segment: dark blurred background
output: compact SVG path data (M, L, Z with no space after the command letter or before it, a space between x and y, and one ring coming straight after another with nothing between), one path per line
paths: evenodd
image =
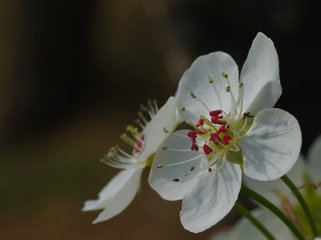
M23 239L78 239L127 239L208 239L210 235L234 222L237 216L234 212L218 225L203 233L197 235L184 231L179 221L180 202L164 202L143 182L142 191L126 211L109 221L95 225L90 224L99 212L80 213L84 200L96 198L98 192L117 171L97 161L108 148L120 142L119 137L126 125L135 119L137 107L148 99L155 98L161 105L175 92L179 78L197 56L216 50L221 50L231 54L241 68L253 39L258 31L262 31L274 41L279 55L283 94L276 105L290 112L300 121L303 134L303 154L321 130L319 117L321 98L320 90L321 44L321 12L317 4L306 0L232 1L179 0L174 2L163 0L110 0L82 1L0 0L0 239L8 240Z

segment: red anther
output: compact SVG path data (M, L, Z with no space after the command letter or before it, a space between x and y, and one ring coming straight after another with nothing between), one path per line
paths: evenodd
M221 133L222 131L223 133L227 132L227 127L226 129L225 125L224 125L220 127L218 131Z
M218 117L222 112L222 110L214 110L209 112L210 116L214 117Z
M194 143L193 142L191 149L193 151L198 151L199 149L198 145Z
M194 131L198 134L206 134L206 130L204 129L197 129Z
M207 153L207 155L213 152L212 148L210 147L206 144L203 145L203 149L205 153L206 155Z
M221 140L219 136L219 132L213 132L215 133L210 134L210 139L214 144L218 145L220 141Z
M137 153L141 152L143 146L143 142L145 138L145 136L146 135L142 134L137 141L136 141L134 146L133 149L134 152Z
M189 138L195 139L197 136L197 131L196 130L192 130L188 132L187 135Z
M232 136L225 135L223 138L224 143L225 145L229 144L232 138L230 137Z
M189 131L187 135L188 135L188 136L191 140L193 144L197 142L196 141L197 134L196 130L192 130L190 131Z
M224 120L219 120L223 117L220 116L216 117L217 116L214 116L211 118L211 122L214 124L225 125L226 123L226 121Z
M142 147L142 142L139 140L137 140L135 144L135 147L140 148Z
M143 134L140 136L140 140L143 141L144 141L145 137L145 134Z
M199 127L204 125L204 119L200 118L202 119L199 119L196 125L196 127Z

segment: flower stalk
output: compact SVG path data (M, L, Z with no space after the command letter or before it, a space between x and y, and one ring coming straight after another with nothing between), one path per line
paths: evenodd
M234 207L234 211L235 210L248 219L268 240L276 240L275 238L267 228L252 215L251 212L246 209L241 203L237 202L236 203Z
M251 189L243 185L242 185L240 193L247 197L248 197L254 200L259 203L272 212L288 227L297 238L299 240L305 240L305 238L303 235L297 228L288 218L283 212L272 203L268 200L262 196Z
M281 177L281 179L287 186L291 190L293 194L297 199L301 206L309 222L312 232L314 236L318 236L319 234L314 221L311 213L307 205L307 204L302 195L298 189L295 185L291 180L290 178L285 175Z

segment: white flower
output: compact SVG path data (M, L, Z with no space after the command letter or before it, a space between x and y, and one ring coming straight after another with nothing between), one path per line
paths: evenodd
M266 240L266 238L253 224L243 217L236 224L231 230L223 233L216 234L209 240ZM253 216L257 219L271 232L275 239L282 240L288 240L295 239L288 228L284 226L283 222L269 211L262 208L252 211Z
M304 156L300 155L299 158L287 175L296 186L300 188L301 191L311 189L321 196L321 176L320 172L321 168L321 135L313 142L308 151L307 158L305 161ZM258 193L262 195L276 205L281 206L280 199L286 197L292 205L296 200L291 191L285 184L282 180L278 179L271 181L262 182L249 178L245 178L244 181L246 185L247 185Z
M153 158L153 154L168 135L167 131L173 131L178 123L179 119L177 111L175 99L171 96L166 103L159 111L156 102L152 101L145 106L141 107L142 112L139 113L139 119L135 126L130 125L126 128L127 132L121 136L124 141L132 146L132 153L129 154L117 147L112 148L107 154L104 161L109 165L123 170L118 173L101 191L97 200L92 200L86 201L82 210L87 211L104 209L94 221L95 223L110 219L124 210L133 200L139 188L141 175L144 168L151 165Z
M313 192L312 196L304 196L311 210L312 215L318 219L321 217L320 207L321 193L321 177L320 173L321 167L321 134L314 142L309 149L308 153L307 160L304 160L302 155L293 167L287 174L289 177L301 191L308 190L308 194L311 195L311 189ZM308 236L311 236L310 227L302 213L297 211L300 207L292 193L280 179L272 181L262 182L246 178L246 182L253 189L271 201L277 206L281 208L298 226L303 233ZM216 234L210 240L246 240L251 239L260 240L266 239L262 233L251 223L245 218L241 218L231 230ZM288 239L286 240L296 239L280 219L273 214L268 210L261 208L259 208L251 212L272 234L277 239ZM321 223L316 220L317 227L321 229ZM318 205L319 209L314 208L314 202ZM316 240L321 239L318 237L313 239Z
M278 57L273 42L262 33L258 33L254 40L240 75L236 64L230 56L223 52L215 52L199 57L183 75L180 81L176 97L181 117L195 129L191 130L180 130L170 136L164 143L162 149L156 155L149 179L150 184L164 199L171 200L183 199L182 208L180 215L183 226L188 230L196 233L203 231L217 223L230 211L238 197L241 185L242 169L247 176L260 180L270 180L278 178L287 172L294 164L299 154L301 145L301 133L299 125L295 118L284 110L272 108L282 93L279 77Z
M306 202L315 221L317 228L321 230L321 207L320 203L321 201L321 177L320 173L321 169L321 134L313 143L309 149L306 160L301 156L287 175L301 191ZM282 209L285 214L289 216L291 220L295 223L306 236L310 236L312 235L310 227L301 209L301 207L297 202L290 189L279 179L272 181L263 182L254 180L249 178L245 178L245 182L254 190L269 200L277 206ZM271 233L285 232L286 226L283 224L271 229ZM268 213L265 210L261 209L256 211L258 211L268 217L270 222L274 221L276 217ZM253 233L253 237L254 239L262 233L252 230L247 229ZM247 220L242 220L243 224L249 228ZM276 237L276 239L296 239L293 237L281 238ZM267 227L270 225L264 225Z

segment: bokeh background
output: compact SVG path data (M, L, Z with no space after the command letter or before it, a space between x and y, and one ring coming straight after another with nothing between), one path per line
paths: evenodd
M303 0L236 1L156 0L94 0L82 1L0 0L0 239L6 240L43 239L62 240L109 239L114 240L141 239L208 239L214 233L226 228L239 217L234 211L218 225L202 233L195 235L184 230L179 221L180 202L166 202L161 200L144 181L139 195L126 211L109 221L95 225L90 224L99 212L81 212L84 200L95 198L100 190L117 171L99 162L99 158L112 146L121 142L119 137L126 125L135 119L138 106L149 98L157 99L161 106L175 92L179 78L197 56L216 50L228 52L241 67L256 32L261 31L273 39L280 57L280 72L284 92L276 106L291 112L299 120L303 133L303 155L321 130L319 115L321 108L320 80L321 52L321 12L316 3Z

